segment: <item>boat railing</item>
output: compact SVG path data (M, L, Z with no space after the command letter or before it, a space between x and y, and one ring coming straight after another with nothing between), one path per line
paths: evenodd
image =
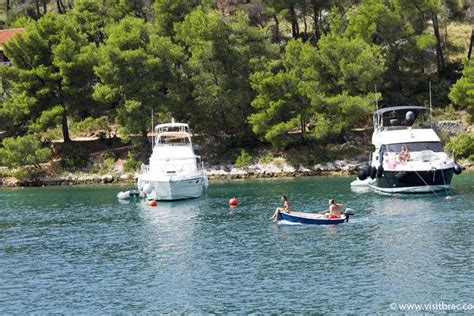
M149 172L150 168L150 166L148 165L142 164L140 170L140 171L142 174L145 173Z
M417 152L411 152L410 157L406 162L410 162L435 163L452 158L450 155L444 152L434 152L430 150L424 150ZM384 165L393 167L401 163L398 156L398 153L392 152L386 152L384 159Z
M197 154L196 159L197 169L200 170L204 169L202 160L201 156L198 156Z

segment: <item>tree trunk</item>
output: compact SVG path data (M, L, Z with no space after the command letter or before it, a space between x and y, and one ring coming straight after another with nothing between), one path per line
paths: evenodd
M151 146L150 145L148 138L148 132L145 128L143 131L142 129L142 136L145 148L147 149ZM152 147L151 149L153 149Z
M62 128L64 143L70 143L71 141L68 128L67 114L66 110L63 110L62 119Z
M58 14L59 13L61 14L64 13L64 7L61 0L56 0Z
M433 23L434 33L437 41L436 46L437 64L438 76L441 76L444 71L445 66L443 53L441 43L441 38L439 30L439 26L438 21L437 14L433 14Z
M275 22L275 26L273 32L273 42L279 42L280 40L279 22L278 17L274 14L273 13L273 18Z
M226 112L222 111L220 112L224 127L223 129L224 129L226 135L229 135L230 134L225 113Z
M307 26L306 15L306 11L304 11L303 14L304 31L304 35L306 41L307 38Z
M292 29L292 37L294 38L298 38L299 36L299 29L298 22L294 5L292 3L289 8L291 21Z
M10 0L6 0L6 11L8 14L11 8L10 7Z
M315 38L315 42L316 44L319 40L321 36L320 30L319 27L319 9L315 0L313 3L313 25Z
M44 16L47 12L47 0L43 0L43 14Z
M39 0L35 0L36 4L37 18L39 19L41 17L40 6Z
M467 57L468 57L469 61L471 59L472 49L473 49L474 35L474 28L473 26L471 33L470 43Z
M305 118L305 112L303 106L304 106L304 102L305 101L301 100L302 101L301 115L300 123L301 129L301 141L304 142L305 138L306 125Z

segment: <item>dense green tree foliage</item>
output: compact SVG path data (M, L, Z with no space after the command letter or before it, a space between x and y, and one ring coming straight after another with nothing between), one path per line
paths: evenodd
M251 131L247 122L247 117L252 111L250 104L254 96L249 79L251 73L257 69L266 58L276 53L276 49L267 41L264 33L261 29L249 25L248 17L241 13L226 19L216 11L207 11L202 8L198 8L188 15L183 22L177 25L177 41L185 48L186 60L183 69L184 77L181 92L181 99L191 101L187 106L188 120L200 130L215 136L224 135L242 136Z
M15 121L28 125L30 130L36 132L62 124L64 142L70 141L67 121L69 116L77 115L82 110L93 110L92 93L95 81L93 67L96 63L95 47L88 43L85 36L77 30L74 24L70 23L66 17L62 15L48 13L37 22L31 22L27 27L27 33L12 40L5 46L5 51L15 67L4 67L1 72L7 79L7 97L1 106L0 113L7 113Z
M117 124L124 138L134 135L146 136L150 126L152 109L156 119L173 117L190 123L194 130L234 147L259 139L279 147L307 140L328 143L367 121L377 98L380 105L405 104L426 104L428 99L428 83L432 81L434 106L444 106L451 102L473 114L473 63L460 59L472 56L472 31L452 35L458 26L468 28L470 2L466 0L231 0L9 0L4 7L7 27L26 27L27 32L6 43L4 50L13 65L0 67L3 92L0 96L0 132L7 131L2 137L30 134L40 135L49 129L61 127L64 141L70 141L68 122L106 116ZM375 94L375 86L381 95Z
M15 138L5 138L2 142L3 148L0 148L0 163L9 167L16 167L26 165L37 165L40 163L48 161L51 156L51 149L44 147L38 138L34 135L19 136Z
M452 86L449 96L452 101L456 104L467 110L470 115L471 122L474 122L474 62L470 61L466 66L463 72L463 76Z
M156 111L167 111L170 101L168 97L169 82L173 82L175 65L182 55L181 48L175 44L168 38L153 34L151 26L142 19L130 16L122 19L115 24L110 24L106 31L107 44L100 46L100 63L94 68L101 82L95 87L94 97L102 103L115 104L117 111L117 121L121 126L124 134L141 133L145 138L150 125L150 115L152 108Z
M365 43L360 39L352 39L332 34L328 34L319 41L319 51L308 43L295 40L289 42L281 59L281 64L276 73L273 71L274 65L270 63L270 68L265 71L255 73L252 78L253 87L258 93L253 103L258 112L250 116L250 120L256 133L262 135L264 139L271 142L275 145L284 145L293 140L289 132L299 131L302 139L306 136L318 139L322 139L339 133L354 126L373 109L374 96L369 92L380 77L384 70L383 60L377 47ZM312 126L308 132L308 125Z

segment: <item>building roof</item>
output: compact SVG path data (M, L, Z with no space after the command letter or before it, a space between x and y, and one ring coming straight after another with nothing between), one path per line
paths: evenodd
M23 33L27 30L24 28L15 28L17 29L12 29L0 30L0 48L2 48L4 44L14 37L16 35L22 33Z

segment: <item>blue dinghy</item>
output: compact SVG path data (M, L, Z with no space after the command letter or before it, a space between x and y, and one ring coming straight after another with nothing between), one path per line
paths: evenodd
M320 225L334 225L349 221L349 217L354 214L351 212L347 211L339 218L327 218L321 214L308 213L302 212L291 212L290 214L284 213L280 213L278 219L280 221L285 221L295 223L307 224Z

